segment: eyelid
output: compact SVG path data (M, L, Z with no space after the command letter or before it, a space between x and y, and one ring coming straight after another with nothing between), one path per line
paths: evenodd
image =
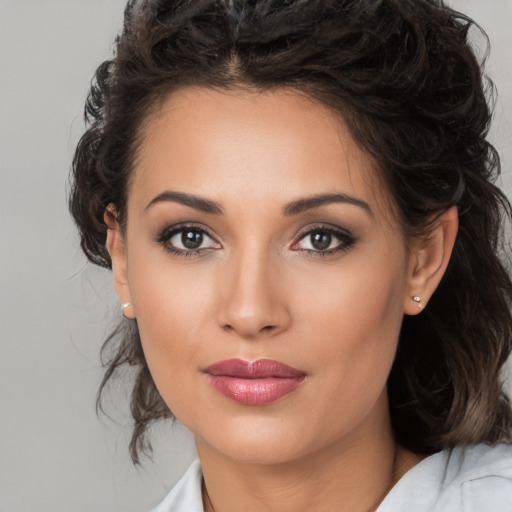
M321 223L322 222L309 224L300 229L296 235L293 237L296 242L312 232L323 231L335 234L338 234L342 236L353 237L352 233L347 229L331 223L327 222Z
M216 250L222 247L222 246L215 236L211 234L210 229L200 223L194 222L182 222L166 227L158 232L157 236L155 237L155 241L161 245L167 250L174 253L185 256L194 254L198 255L202 252ZM168 242L176 235L187 230L200 232L211 240L220 247L211 247L195 249L182 249L168 245Z
M199 256L222 248L222 244L219 242L217 237L211 233L209 228L201 223L195 222L182 222L165 227L159 231L154 240L166 250L180 256ZM289 249L299 252L311 254L313 256L325 256L350 249L356 241L356 237L351 234L351 232L344 228L330 223L317 223L309 225L303 228L295 237ZM200 232L211 240L218 247L209 247L194 249L179 248L168 243L173 237L187 229ZM318 249L296 248L299 243L310 234L320 232L327 233L335 237L339 240L339 244L335 248L322 250Z
M329 223L309 225L294 237L294 241L290 248L293 250L301 251L315 255L330 254L349 249L356 241L356 237L348 230ZM292 249L300 242L309 235L317 232L322 232L330 234L336 237L340 240L340 245L332 249L321 250L317 249Z

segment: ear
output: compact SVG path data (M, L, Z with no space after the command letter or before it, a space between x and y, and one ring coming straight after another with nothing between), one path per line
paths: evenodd
M120 225L117 216L117 212L110 204L104 212L104 221L107 226L107 237L106 241L107 249L111 259L115 290L123 305L130 304L128 307L123 307L123 314L126 318L133 319L135 318L134 308L131 304L131 299L127 273L127 266L125 249Z
M418 238L411 243L409 258L407 291L404 300L404 314L413 315L420 313L438 286L447 268L458 231L458 217L457 208L453 206L439 217L435 222L432 231L425 237Z

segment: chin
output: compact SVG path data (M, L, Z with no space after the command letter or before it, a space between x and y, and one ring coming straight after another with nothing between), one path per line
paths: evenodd
M245 439L234 440L227 446L223 443L218 443L213 448L227 458L238 463L246 464L273 465L284 464L299 459L301 455L305 455L295 442L293 447L288 440L274 439L268 439L264 442Z
M199 449L212 450L230 460L240 463L270 465L282 464L300 459L319 448L317 438L314 444L308 441L308 435L304 425L290 425L285 421L268 418L256 418L238 419L229 425L223 422L216 423L215 428L209 428L205 430L206 436L202 436L200 432L193 432Z

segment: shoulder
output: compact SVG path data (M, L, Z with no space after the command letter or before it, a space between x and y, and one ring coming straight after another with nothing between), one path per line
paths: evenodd
M503 444L493 446L483 445L476 445L464 448L457 448L447 454L447 481L451 476L455 480L460 479L464 481L492 476L502 476L507 479L512 478L512 445Z
M201 491L202 481L202 474L200 465L198 460L195 460L187 471L158 506L154 508L151 512L203 512L203 508Z
M481 512L489 510L495 512L507 511L512 512L512 445L498 445L494 446L478 445L468 448L454 450L447 458L445 485L441 494L438 509L443 511L443 501L449 503L459 500L461 504L460 510L467 512Z
M397 484L380 506L377 512L397 512L413 510L420 512L512 512L512 446L501 444L496 446L478 445L457 448L453 450L440 452L424 460L408 472Z

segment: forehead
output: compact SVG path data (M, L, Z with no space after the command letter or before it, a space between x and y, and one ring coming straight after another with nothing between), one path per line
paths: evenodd
M156 195L167 189L203 195L221 203L231 200L281 204L296 196L330 193L342 193L354 195L380 209L389 209L381 181L377 176L375 162L359 148L350 135L340 115L309 97L292 89L281 89L257 93L243 90L221 91L190 87L173 93L159 103L148 117L141 131L141 140L128 200L137 202L141 208Z

